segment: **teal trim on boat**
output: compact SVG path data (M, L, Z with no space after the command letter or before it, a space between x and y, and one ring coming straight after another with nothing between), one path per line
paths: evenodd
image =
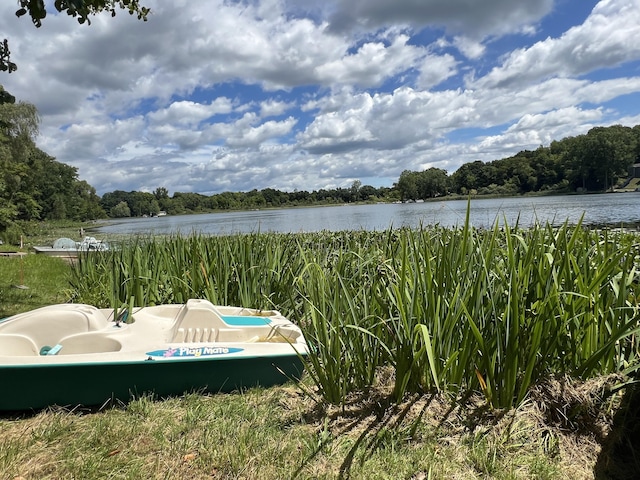
M243 316L221 315L222 320L229 325L241 327L242 326L263 326L271 324L271 319L269 317L257 316Z

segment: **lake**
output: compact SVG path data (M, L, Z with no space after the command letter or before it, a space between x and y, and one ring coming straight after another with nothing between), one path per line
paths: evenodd
M464 225L468 200L444 200L420 203L394 204L352 205L272 209L260 210L112 220L96 229L99 234L167 234L171 233L220 235L238 233L269 232L301 232L355 230L384 230L391 228L438 224L444 226ZM521 226L530 226L537 222L557 225L566 221L576 224L584 214L584 224L636 225L640 223L640 192L610 194L553 196L537 197L516 197L493 199L471 199L470 220L475 227L491 227L497 221L514 225L518 220Z

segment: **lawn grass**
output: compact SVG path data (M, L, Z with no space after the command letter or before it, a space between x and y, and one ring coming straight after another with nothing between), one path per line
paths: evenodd
M82 228L85 235L91 235L91 228L96 225L92 222L49 221L37 222L33 221L22 224L25 235L15 244L0 243L0 253L12 253L25 255L0 256L0 318L47 305L72 301L74 294L69 282L71 273L68 260L40 255L34 255L32 247L40 245L51 246L56 239L63 237L81 240L80 229Z
M603 457L601 445L614 424L610 407L616 403L612 398L599 403L584 420L590 428L569 428L557 419L551 420L536 396L510 412L487 411L481 396L455 402L441 395L412 397L397 406L389 406L392 384L372 391L367 396L354 397L342 408L317 405L294 384L268 389L254 389L241 393L209 395L191 394L158 401L146 396L99 411L52 409L33 414L0 417L0 479L163 479L172 478L217 479L480 479L546 479L635 478L607 476L613 465L633 473L634 464L616 465L616 455ZM586 408L602 385L591 384L588 388L572 386L572 391L587 393L581 406Z
M496 423L489 428L467 429L456 412L440 417L449 405L441 399L416 398L395 411L366 402L345 411L316 410L296 387L286 386L265 390L256 389L241 394L209 395L192 394L159 402L146 397L98 412L51 410L19 419L0 419L0 478L64 479L69 478L95 479L106 478L135 479L192 478L301 479L494 478L499 479L562 478L563 461L557 439L533 440L531 416ZM428 410L430 417L426 420L419 416Z
M28 254L22 256L0 256L0 318L37 308L46 305L67 302L71 297L71 290L69 286L70 267L66 260L42 255Z

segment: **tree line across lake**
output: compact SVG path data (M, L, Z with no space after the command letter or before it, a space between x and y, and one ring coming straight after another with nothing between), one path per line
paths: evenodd
M162 211L171 214L197 213L213 211L369 202L414 201L449 195L518 195L534 192L563 193L605 191L622 185L629 180L631 167L640 160L640 125L632 128L617 125L609 127L594 127L587 134L552 142L549 147L540 147L533 151L523 151L514 156L486 163L479 161L464 164L450 176L444 169L432 168L417 172L405 170L392 187L375 187L355 181L347 188L286 192L269 188L244 192L227 192L211 195L175 192L171 197L165 187L157 188L153 193L116 191L104 194L101 200L101 207L112 217L155 215Z
M94 187L79 179L77 168L59 162L35 145L39 122L36 106L18 101L0 86L0 238L10 242L19 236L25 222L45 220L87 221L101 218L155 215L161 212L179 214L262 208L367 202L413 201L449 195L517 195L532 192L559 193L605 191L628 181L631 167L640 161L640 125L631 128L618 125L607 127L595 127L586 134L555 141L548 147L542 146L533 151L523 151L514 156L485 163L478 161L464 164L450 175L444 169L432 168L417 172L405 170L393 186L378 188L355 181L347 188L285 192L270 188L245 192L226 192L210 195L188 192L176 192L170 196L167 188L159 187L153 192L127 192L118 190L98 196Z
M464 164L449 177L445 170L433 168L420 172L404 171L395 185L402 200L426 199L448 194L519 195L534 192L565 193L578 192L602 192L623 186L633 175L630 170L634 164L640 162L640 125L632 128L616 125L608 127L594 127L586 134L555 141L548 147L541 146L533 151L522 151L514 156L486 163L479 161Z

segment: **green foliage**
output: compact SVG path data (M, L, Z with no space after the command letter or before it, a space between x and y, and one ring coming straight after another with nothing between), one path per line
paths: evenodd
M509 408L521 404L532 385L552 375L567 375L584 378L635 369L640 355L637 343L640 245L632 234L589 231L579 226L539 226L526 230L497 223L491 230L476 230L467 223L463 228L449 229L439 227L371 232L324 232L309 234L257 234L222 237L182 236L141 239L104 254L82 257L73 270L72 284L77 300L112 308L133 301L138 305L185 302L189 298L207 298L214 303L277 309L301 325L313 351L309 358L310 375L326 402L342 403L352 394L375 386L377 372L390 368L394 371L394 397L399 403L407 394L440 391L458 394L480 390L493 408Z
M0 44L0 70L6 72L11 73L17 70L17 65L9 59L11 55L8 44L8 42L5 38Z
M33 140L38 133L39 119L37 111L34 105L24 102L8 102L0 104L0 125L3 143L6 143L7 147L11 149L14 155L20 155L24 156L29 147L27 140Z
M17 216L18 212L15 205L0 197L0 232L5 232L10 227L14 225L14 220ZM0 191L2 187L0 183Z
M126 10L132 15L136 15L138 19L147 20L150 9L141 5L138 0L54 0L54 7L58 12L65 13L77 19L80 24L91 24L90 17L105 11L115 16L118 8ZM19 17L27 15L31 18L33 25L39 28L47 14L45 0L19 0L20 7L15 13ZM17 70L17 65L10 60L10 53L7 40L5 39L0 45L0 70L11 73Z
M131 216L131 212L129 207L126 202L123 201L112 207L109 211L111 217L118 218L123 218Z
M23 234L21 227L17 224L13 223L9 223L5 228L0 235L0 239L5 243L9 245L20 245L20 241Z
M127 9L131 15L137 15L138 19L142 19L146 22L149 9L140 5L138 0L55 0L54 6L57 11L62 13L64 12L77 19L80 24L86 23L90 24L90 16L95 15L104 11L109 12L112 16L116 16L116 8ZM35 26L39 28L47 14L44 0L20 0L19 3L21 8L16 11L16 16L21 17L28 14Z
M616 181L618 176L626 175L629 167L638 160L637 151L637 145L640 141L637 130L617 125L608 128L600 127L593 128L585 135L576 138L571 141L566 155L571 166L573 184L587 190L606 190L612 188Z
M100 205L107 212L120 203L126 201L132 216L153 215L161 210L173 215L228 210L242 210L312 205L345 204L357 202L380 202L425 200L454 193L466 196L470 194L512 196L533 192L562 193L581 191L602 191L610 188L621 178L626 178L628 169L634 162L640 161L640 125L633 128L614 126L605 128L597 127L578 137L569 137L533 151L523 151L514 156L487 163L477 161L464 164L449 177L444 169L432 168L419 172L404 170L392 188L363 185L356 179L349 188L338 188L329 190L282 192L269 188L244 192L225 192L208 196L191 192L175 192L171 198L166 188L161 187L152 193L115 191L103 194Z
M446 170L431 168L422 172L412 172L407 170L403 171L396 186L400 193L402 201L424 199L432 198L448 194L449 190L449 181Z
M594 127L587 134L552 142L549 147L541 147L533 151L523 151L514 156L485 163L477 161L464 164L448 178L451 190L456 193L465 195L472 191L486 195L515 195L533 192L602 191L612 188L620 178L626 178L630 166L640 160L640 126L632 128L617 125L609 127ZM406 171L401 174L397 187L403 199L426 198L430 195L418 194L417 175L427 173Z
M69 219L81 221L105 217L94 188L77 178L77 169L59 162L36 147L34 141L38 131L39 120L36 108L32 105L24 102L14 103L0 103L0 233L19 221L62 219Z

